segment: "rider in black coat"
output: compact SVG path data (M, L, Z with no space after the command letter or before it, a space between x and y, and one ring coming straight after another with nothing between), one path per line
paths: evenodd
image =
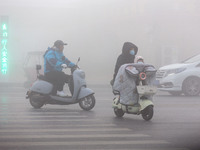
M113 80L111 80L111 85L113 85L114 81L120 67L125 64L130 63L134 63L135 55L136 55L138 51L138 47L132 43L130 42L125 42L122 49L122 52L118 57L115 67L113 78Z

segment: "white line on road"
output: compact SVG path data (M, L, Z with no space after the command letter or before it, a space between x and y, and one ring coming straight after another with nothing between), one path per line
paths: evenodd
M14 123L29 122L47 122L51 121L50 122L54 121L55 123L55 121L58 122L73 122L71 121L76 122L85 122L91 121L93 122L101 120L99 119L84 119L86 118L78 119L44 119L46 120L42 119L44 120L40 119L36 120L37 119L21 119L17 118L17 120L12 120L14 119L10 120L6 119L8 118L3 118L2 120L0 117L0 121L3 125L3 123Z
M39 133L44 132L72 132L87 131L130 131L130 129L126 128L88 128L84 129L80 128L76 129L78 128L73 129L72 128L68 129L12 129L0 130L0 133L7 133L20 132L18 133L25 132L41 132Z
M137 145L146 144L144 145L153 144L169 144L169 142L162 140L152 140L132 141L134 140L128 141L116 141L117 140L113 141L81 141L74 141L66 142L68 141L62 142L30 142L0 142L0 146L21 146L19 147L26 146L81 146L98 145Z
M110 149L110 148L107 150L189 150L191 149L185 148L173 148L175 147L169 148L149 148L151 147L145 148L135 148L134 146L134 149L133 148L127 149L128 148L118 149L119 148L115 149ZM105 150L107 149L94 149L97 150Z
M47 112L49 111L44 112L40 111L34 112L26 112L28 111L20 112L19 110L19 113L16 109L16 112L13 112L13 109L12 112L10 112L6 111L6 113L3 109L2 112L0 108L0 116L11 115L19 115L17 116L22 115L29 115L27 116L32 115L56 115L60 114L61 115L76 114L82 114L79 112L69 112L65 110L61 111L63 112L58 111L60 112L56 112L56 110L53 112Z
M51 125L47 124L43 125L39 124L31 124L31 127L30 125L16 124L5 124L3 127L6 128L24 128L22 129L31 128L37 127L38 128L42 127L49 128L53 128L68 127L115 127L118 125L114 124L57 124L53 125L49 124ZM0 126L2 127L2 125Z
M16 115L8 116L7 115L3 117L2 118L6 119L4 118L9 119L31 119L31 120L35 118L42 118L40 119L49 118L53 118L54 119L61 118L65 119L66 118L87 118L87 116L83 116L79 115L78 117L78 115L74 116L70 115L70 116L65 115L64 117L64 115L62 116L57 115L59 116L44 116L40 115L36 116L29 116L31 115L27 116L17 116L19 115L14 116ZM1 115L0 118L1 120Z
M92 134L88 134L84 135L8 135L0 136L0 139L34 139L32 138L38 139L43 138L48 139L57 138L55 139L62 138L109 138L107 137L111 138L120 137L120 138L124 137L125 138L130 137L128 138L133 137L150 137L149 135L139 134L98 134L90 135Z

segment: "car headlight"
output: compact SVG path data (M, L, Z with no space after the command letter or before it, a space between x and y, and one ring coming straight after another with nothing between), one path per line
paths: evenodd
M165 77L171 75L177 74L182 72L187 69L185 68L176 68L178 69L174 69L166 71Z

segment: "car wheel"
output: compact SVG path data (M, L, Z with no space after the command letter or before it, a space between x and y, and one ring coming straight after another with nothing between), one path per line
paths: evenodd
M199 95L200 91L200 79L197 77L189 77L191 78L187 78L183 83L183 93L187 96L195 96Z
M182 91L169 91L170 94L174 96L180 96L182 93Z

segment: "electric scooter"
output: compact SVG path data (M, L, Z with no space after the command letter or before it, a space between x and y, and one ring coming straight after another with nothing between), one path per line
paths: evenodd
M34 108L38 109L42 107L43 105L48 104L63 105L67 105L79 103L79 106L84 110L88 111L92 109L95 105L95 102L94 91L88 88L87 89L85 78L85 73L79 68L77 64L76 65L78 67L72 68L71 69L71 79L68 85L72 96L62 97L55 95L51 95L53 88L53 84L47 81L45 77L39 73L40 68L41 70L41 65L36 65L37 77L37 79L33 84L27 93L27 97L25 98L29 99L30 103ZM77 63L81 60L79 58Z
M144 70L145 67L143 67L143 69L139 71L138 76L137 74L137 79L136 81L138 82L136 88L137 93L139 96L138 95L138 100L135 104L131 105L125 105L121 103L120 102L120 92L118 91L113 91L114 94L118 96L113 99L113 104L112 106L114 110L115 115L118 117L123 117L125 113L130 114L140 115L141 114L144 120L148 121L152 119L154 110L153 112L154 105L152 101L152 98L155 93L156 95L157 89L157 87L153 85L145 85L146 74Z

